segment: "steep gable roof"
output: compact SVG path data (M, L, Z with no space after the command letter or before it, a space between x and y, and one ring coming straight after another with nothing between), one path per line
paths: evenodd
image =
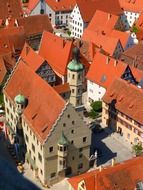
M115 165L116 166L110 167L111 166L102 169L101 171L97 170L85 173L81 175L70 178L68 181L70 183L74 190L78 190L78 186L79 182L84 181L86 190L97 190L118 189L131 190L135 189L136 186L139 181L143 181L143 168L142 163L143 161L143 157L137 157Z
M26 43L25 44L21 53L20 57L24 60L25 64L26 64L34 71L36 71L41 65L45 60L37 53Z
M92 19L87 28L88 28L88 30L94 31L100 33L101 33L103 30L106 35L108 33L114 29L117 22L119 18L119 16L108 13L100 10L96 10L96 11Z
M87 29L89 28L85 29L83 34L82 39L83 40L94 43L94 44L100 48L103 48L101 49L107 53L105 54L111 55L109 56L113 56L113 54L116 48L118 43L120 43L120 40L117 38L112 37L107 35L105 35L97 31L97 32L89 30Z
M66 75L67 69L67 64L69 63L71 55L71 51L73 46L73 43L70 41L66 41L63 39L55 35L48 32L44 31L42 38L40 47L39 52L39 53L42 57L46 59L49 64L53 69L56 72L62 75Z
M127 65L122 62L109 57L102 54L98 52L99 53L96 53L92 64L91 65L87 74L86 78L91 81L94 82L99 85L105 88L108 88L115 79L116 78L121 76L124 71Z
M54 124L62 112L66 105L66 103L55 90L42 79L28 66L21 60L20 60L17 67L16 68L9 81L4 90L4 92L13 102L15 97L15 96L20 93L25 96L28 100L28 104L25 109L23 113L23 116L29 126L35 134L42 144L45 140L46 140L48 135Z
M107 90L104 96L103 97L103 101L109 104L114 100L115 100L115 108L121 112L125 114L136 121L142 124L143 124L143 120L142 116L143 112L143 97L143 90L138 88L138 87L121 79L116 79L112 84ZM122 99L120 102L120 97L122 97Z
M84 21L85 22L89 22L93 16L95 12L97 9L100 10L113 14L118 15L122 13L122 11L118 2L118 0L93 0L95 1L91 0L76 0L77 4L77 5L79 8L82 18Z
M20 0L0 0L0 19L5 19L9 17L10 16L13 18L18 18L22 16L23 16L22 5Z
M49 6L56 12L57 11L63 11L72 10L74 8L76 0L58 0L60 1L52 0L45 0L45 3ZM39 2L39 0L29 0L28 9L31 11L36 7Z
M24 28L25 33L27 37L28 37L32 35L42 34L44 30L46 31L53 32L53 29L50 21L48 15L34 15L32 16L25 17L23 18L19 18L17 21L19 26L23 26Z
M141 0L119 0L119 1L121 8L125 10L126 11L135 12L139 12L139 14L142 10L143 5L143 1Z

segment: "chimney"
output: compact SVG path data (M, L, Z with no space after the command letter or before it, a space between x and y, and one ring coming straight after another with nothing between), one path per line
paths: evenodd
M115 159L114 157L111 161L111 166L113 167L115 164Z
M99 168L99 172L103 171L102 170L102 165L100 165Z
M112 15L109 13L108 14L108 21L109 21Z
M109 64L110 61L110 57L108 55L106 58L106 64Z
M26 48L26 55L28 55L30 49L27 45Z
M116 67L118 63L118 60L115 59L114 62L114 67Z

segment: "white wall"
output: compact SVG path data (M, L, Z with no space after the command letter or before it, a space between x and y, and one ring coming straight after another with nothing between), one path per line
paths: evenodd
M90 104L89 99L93 99L91 100L96 101L101 100L106 91L106 89L91 81L87 80L87 100Z
M73 10L71 14L70 27L71 32L71 36L78 38L82 38L81 37L83 33L84 27L85 26L82 18L80 12L79 8L76 6L78 5L76 5Z
M140 13L127 11L124 11L123 15L121 15L121 19L123 22L125 26L125 29L128 30L132 27L136 19L137 20L139 17Z

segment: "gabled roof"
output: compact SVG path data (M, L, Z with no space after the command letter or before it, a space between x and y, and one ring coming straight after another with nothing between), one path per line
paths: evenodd
M126 11L135 12L139 12L139 14L142 10L143 5L143 1L141 0L119 0L119 1L121 8L122 8Z
M142 44L138 44L136 45L132 46L134 47L129 48L124 52L122 53L120 59L126 63L135 67L141 70L143 70L143 46Z
M20 56L23 60L25 63L26 64L34 71L36 72L39 67L40 67L42 63L44 63L45 60L37 53L26 43L25 44L22 51Z
M24 28L25 33L27 37L34 35L41 34L42 34L44 30L46 31L53 32L53 30L50 20L49 21L48 15L35 15L26 17L22 18L17 19L19 27L20 26L23 26Z
M78 190L78 186L79 182L84 181L86 190L106 190L111 189L111 190L115 189L128 190L134 190L138 182L143 181L143 168L142 164L143 160L143 157L137 157L115 165L116 166L110 167L111 166L102 169L101 171L97 170L85 173L81 175L70 178L68 181L70 183L74 190Z
M21 60L20 60L14 72L4 90L4 92L13 102L15 97L15 96L20 93L26 97L28 101L28 103L23 113L23 116L26 121L31 129L35 134L41 143L44 143L54 124L64 109L66 105L66 103L54 89L42 79L28 66Z
M56 85L58 86L53 86L53 87L58 94L62 94L65 93L70 92L70 88L69 83L63 83L65 84Z
M116 48L118 43L120 43L120 40L117 38L111 37L107 35L104 35L104 32L103 34L97 31L97 32L89 30L87 29L89 28L85 29L83 34L82 39L83 40L94 43L97 46L101 48L102 48L102 50L106 52L108 55L113 56L113 54Z
M72 51L73 44L72 41L66 41L63 39L55 35L48 32L44 31L42 38L40 47L39 52L40 55L47 61L54 71L62 75L66 75L67 70L67 66L70 60L71 55Z
M122 62L109 57L102 54L98 52L99 53L96 53L92 64L91 65L87 74L86 78L91 81L107 89L115 79L121 76L124 71L127 65Z
M100 10L113 14L118 15L122 13L122 11L119 4L118 0L101 0L103 1L99 0L94 1L92 0L76 0L77 4L77 5L79 8L82 18L84 21L85 22L89 22L92 18L96 10Z
M107 34L113 30L114 29L117 22L119 18L119 16L105 12L100 10L96 10L96 11L92 19L87 28L87 29L95 32L102 33L103 30L105 34Z
M21 27L16 27L12 26L14 27L7 27L0 30L0 38L4 38L3 37L7 38L10 43L14 48L14 49L18 50L16 49L20 50L22 49L25 42L25 38L26 40L25 35L24 29L21 25Z
M0 57L0 85L2 83L7 72L7 71L4 61L2 57Z
M45 3L52 9L56 12L57 11L63 11L72 10L74 8L76 0L57 0L59 1L53 0L45 0ZM36 7L39 2L39 0L29 0L28 9L31 11Z
M119 39L123 48L125 48L129 39L130 35L130 33L120 31L116 30L112 30L110 34L108 35L110 36L114 38L115 38Z
M125 81L121 79L116 79L112 84L107 90L104 96L103 97L103 101L109 104L114 100L115 102L115 108L126 115L138 122L142 124L143 124L143 117L142 119L143 109L143 90L132 84L127 81ZM120 97L122 97L122 100L120 100Z
M18 18L23 16L22 5L20 0L0 0L0 19L5 19L9 17L10 16L13 18Z

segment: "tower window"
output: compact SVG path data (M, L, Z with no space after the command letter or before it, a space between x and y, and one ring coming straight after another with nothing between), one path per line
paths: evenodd
M70 118L70 114L68 114L67 117Z
M72 121L72 125L76 124L75 123L75 121Z
M80 73L78 76L78 79L82 78L81 77Z
M83 137L83 142L86 142L87 138L88 137Z
M72 93L74 93L74 89L72 89Z
M75 77L74 73L72 76L72 79L76 78Z
M66 123L63 123L63 127L66 127Z
M50 147L49 150L49 152L53 152L53 147Z

